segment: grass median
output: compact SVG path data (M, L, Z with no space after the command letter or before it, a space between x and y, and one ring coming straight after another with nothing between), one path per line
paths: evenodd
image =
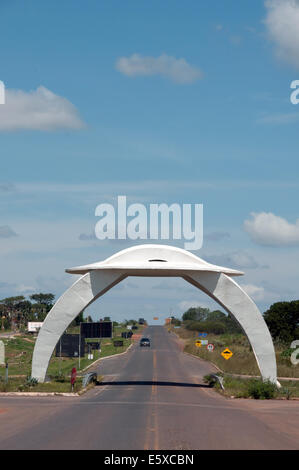
M101 339L101 351L93 350L93 359L88 359L87 355L84 357L80 358L80 368L78 358L56 357L54 352L51 358L47 372L47 375L52 381L32 386L28 384L27 377L30 377L31 371L32 356L35 343L35 339L32 335L24 334L19 335L9 338L1 338L5 345L5 355L8 366L8 372L9 378L8 383L5 383L5 365L0 365L0 392L11 391L56 392L70 392L70 376L72 368L76 367L78 376L75 391L80 391L82 387L82 380L80 375L84 374L83 370L86 369L99 359L109 356L125 352L132 343L132 339L121 337L121 333L128 330L122 326L114 327L114 334L112 339ZM114 340L123 340L123 346L117 347L114 346ZM143 327L140 326L135 332L139 335Z

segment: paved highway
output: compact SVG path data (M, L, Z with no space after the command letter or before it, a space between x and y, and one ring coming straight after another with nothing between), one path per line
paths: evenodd
M151 338L152 348L140 348L136 343L126 354L101 361L97 371L104 376L103 383L81 397L0 397L0 449L97 449L118 450L149 449L153 450L166 449L186 450L191 449L299 449L299 402L238 400L224 398L203 384L203 376L213 370L213 366L183 353L180 341L163 327L151 326L143 333Z

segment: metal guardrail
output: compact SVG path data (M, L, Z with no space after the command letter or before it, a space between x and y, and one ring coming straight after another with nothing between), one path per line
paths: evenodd
M86 387L89 383L98 381L97 380L97 373L95 372L88 372L90 373L86 373L83 377L82 383L83 387Z
M223 377L220 376L216 374L211 374L212 377L217 381L218 381L222 390L225 390L224 385L224 381Z

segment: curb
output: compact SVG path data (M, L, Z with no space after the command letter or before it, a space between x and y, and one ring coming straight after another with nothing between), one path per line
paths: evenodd
M70 392L0 392L0 397L17 396L40 397L58 396L69 397L78 397L80 396L89 390L88 386L78 392L74 393ZM98 362L103 360L117 356L119 356L127 353L133 345L133 341L129 346L126 351L112 355L103 357L98 359L92 363L80 372L83 372Z
M90 387L88 386L78 391L80 392L0 392L0 397L5 396L18 396L39 397L60 396L67 397L78 397L82 395L94 387Z
M64 396L68 397L72 396L79 396L79 393L63 392L0 392L0 396L6 396L4 397L11 396L19 396L38 397L57 396Z
M85 368L80 371L80 373L81 373L87 370L91 367L99 362L104 360L110 358L122 355L127 353L133 345L134 343L132 342L124 352L115 354L109 356L101 357L89 365Z

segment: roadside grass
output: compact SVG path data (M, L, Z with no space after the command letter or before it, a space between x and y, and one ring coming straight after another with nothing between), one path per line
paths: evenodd
M119 326L114 328L114 335L112 339L101 339L101 351L93 351L94 359L88 359L86 354L84 358L80 358L80 369L78 358L61 358L57 357L53 354L50 361L47 373L52 382L37 385L29 388L32 391L70 391L69 377L71 373L72 368L76 367L78 375L84 374L83 370L87 368L98 359L108 356L125 352L132 342L132 339L121 338L121 333L128 330L124 327ZM32 356L36 338L31 335L25 334L9 338L2 338L5 345L5 359L8 363L8 368L9 380L8 385L4 385L5 365L0 365L0 389L10 387L16 391L17 386L23 386L26 382L26 377L31 375L31 370ZM123 347L114 347L113 340L123 340ZM65 382L56 380L57 377L66 377ZM133 330L138 333L144 328L140 325L138 330Z
M220 393L226 396L238 398L258 398L253 391L260 392L261 387L262 388L266 389L267 383L263 384L260 379L254 379L237 377L233 377L228 375L224 375L224 384L225 390L221 390L217 383L215 387ZM286 399L299 398L299 382L290 380L281 380L281 389L274 387L274 391L273 398L280 399ZM263 393L259 398L263 399Z
M66 378L63 380L51 380L51 382L39 383L33 386L29 386L25 378L18 377L9 378L8 383L6 383L2 380L0 382L0 392L48 392L69 393L72 391L71 388L70 379ZM82 390L82 378L78 377L74 385L74 393L78 392Z
M199 338L197 332L187 330L183 327L175 329L171 328L178 336L184 340L185 344L184 351L208 361L214 364L225 373L259 376L260 374L252 348L246 336L241 334L220 334L222 335L209 334L207 338L209 342L214 344L215 348L213 352L209 352L205 346L199 347L195 346L195 341ZM299 365L293 365L290 360L286 346L279 343L275 344L278 375L280 377L299 378ZM227 347L233 352L233 356L228 360L224 359L220 353Z
M26 376L30 374L31 365L33 350L36 339L28 338L29 335L23 335L21 336L17 336L10 338L3 338L2 340L5 346L5 359L8 363L8 370L9 374L14 375L22 375ZM5 371L5 366L0 364L0 375L4 375Z

